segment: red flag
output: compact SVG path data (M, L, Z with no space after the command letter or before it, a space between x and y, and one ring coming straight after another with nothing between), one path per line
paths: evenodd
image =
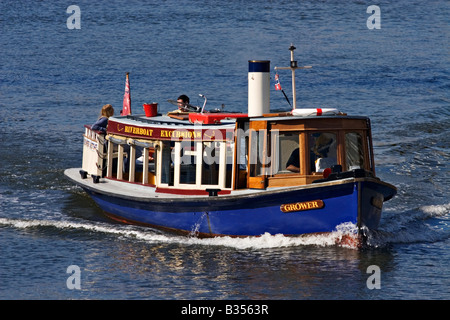
M279 76L277 73L275 76L275 90L282 90L281 85L279 80Z
M126 76L125 92L124 94L122 114L124 116L131 114L131 107L130 88L129 77L129 73L127 73Z

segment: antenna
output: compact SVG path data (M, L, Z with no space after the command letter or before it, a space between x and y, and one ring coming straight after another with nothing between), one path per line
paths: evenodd
M278 70L289 70L289 68L292 72L292 84L293 104L293 109L296 109L296 97L295 76L295 70L298 69L308 69L313 67L311 66L306 66L298 67L298 64L296 60L294 60L294 51L296 48L291 42L291 47L290 45L289 49L291 52L290 57L291 55L290 63L290 67L276 67L273 69Z

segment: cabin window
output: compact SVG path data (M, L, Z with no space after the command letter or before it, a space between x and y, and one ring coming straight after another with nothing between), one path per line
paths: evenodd
M351 133L346 133L345 137L345 141L346 159L347 170L360 169L364 168L364 152L363 139L361 134L356 132L349 132Z
M226 142L225 149L226 147L226 153L225 157L226 161L225 176L225 187L227 188L231 188L232 184L233 167L234 151L234 142Z
M249 136L249 122L238 122L237 126L236 135L236 169L235 184L237 189L244 188L247 186L247 174L248 158ZM233 161L228 162L232 163Z
M201 184L208 185L217 185L219 181L219 167L220 155L221 151L219 142L204 142L203 144L202 175L202 179Z
M179 184L196 184L196 180L197 148L197 143L192 141L183 142L179 142L180 148L180 169Z
M197 170L201 170L201 185L217 185L220 187L231 188L234 147L234 143L232 142L218 141L202 142L202 166Z
M133 167L130 166L129 171L130 169L130 177L134 177L134 182L141 182L144 184L155 184L155 146L153 142L145 142L134 140L131 142L135 150L135 156L136 156L134 168L134 175L131 171Z
M161 163L158 167L160 172L160 180L159 184L176 187L204 189L214 186L221 188L231 188L232 180L232 169L234 146L233 142L217 141L206 142L196 141L178 141L174 142L161 142L160 147L158 160L161 159Z
M192 141L188 140L176 141L149 141L117 138L112 136L108 136L108 149L107 176L121 180L165 187L179 187L204 190L210 188L218 189L231 188L234 157L234 141Z
M267 129L250 129L250 140L249 161L250 177L266 176L266 175L270 174L270 170L272 163L271 154L270 145L271 137L267 133Z
M128 161L129 145L127 144L127 140L110 136L107 136L107 140L109 140L108 145L107 175L107 177L114 177L120 180L128 177L128 172L125 165ZM123 176L125 172L125 177Z
M162 141L160 145L160 149L159 151L161 154L161 174L160 178L161 184L166 184L170 186L173 186L174 180L174 171L173 162L172 163L173 156L172 155L174 151L170 141Z
M261 154L264 147L263 144L264 140L264 136L259 131L255 130L250 130L250 167L250 177L254 177L262 175L262 167Z
M325 168L330 168L337 164L337 139L335 133L327 132L317 132L309 134L309 141L310 163L311 172L323 172Z
M300 169L300 161L299 138L299 132L279 132L272 141L272 154L277 156L273 158L272 169L273 174L287 173L291 173L293 172L298 173Z
M107 169L107 177L114 178L121 180L127 180L130 182L138 182L144 184L155 184L155 173L156 150L154 142L129 139L124 139L119 137L107 136L108 144Z

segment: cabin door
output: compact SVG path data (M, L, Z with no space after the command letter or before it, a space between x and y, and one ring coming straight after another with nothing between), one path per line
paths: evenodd
M249 158L247 188L262 189L266 188L267 182L267 175L269 171L270 161L269 149L268 147L270 144L267 132L267 121L250 121L249 132L249 149L248 147Z

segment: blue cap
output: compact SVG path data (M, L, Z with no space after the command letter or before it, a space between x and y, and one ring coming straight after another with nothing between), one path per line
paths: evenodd
M266 60L249 60L249 71L247 72L270 72L270 61Z

